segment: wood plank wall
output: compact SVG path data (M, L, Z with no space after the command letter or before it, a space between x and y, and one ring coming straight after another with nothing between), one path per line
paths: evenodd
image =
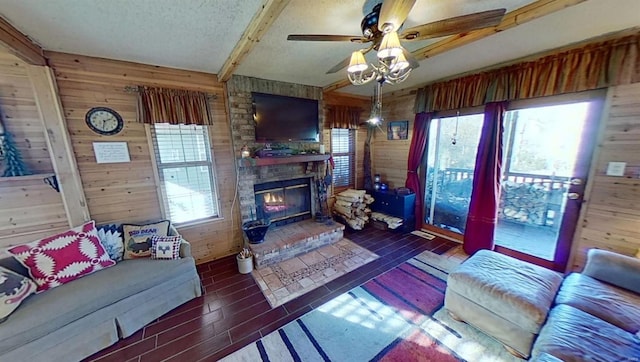
M594 163L586 202L583 206L582 219L574 239L573 256L570 264L573 270L579 270L583 267L587 250L591 248L605 249L628 255L635 255L640 247L640 82L635 84L613 87L609 91L609 107L604 110L604 124ZM627 162L625 177L606 176L606 170L609 162Z
M53 174L53 169L46 144L43 127L40 120L33 90L24 62L3 50L0 54L0 115L3 119L6 131L11 132L24 161L35 175L23 177L0 178L0 248L32 241L51 234L53 232L62 231L68 228L66 215L60 194L43 182L43 178ZM0 175L4 170L4 162L0 160Z
M390 189L401 187L405 186L407 171L408 154L413 130L415 90L402 90L385 94L383 94L382 103L384 122L380 129L376 129L374 136L374 140L372 149L373 159L373 174L379 173L383 182L388 184ZM404 121L409 120L408 140L387 140L387 125L392 121Z
M55 72L58 88L91 216L98 223L125 222L141 223L162 218L153 172L150 153L144 125L136 121L136 94L125 92L125 87L140 85L203 91L217 96L210 102L214 125L209 127L216 168L216 179L223 218L179 229L184 238L192 243L192 253L199 263L234 253L242 243L237 222L239 217L237 209L231 210L235 192L235 167L232 154L224 88L217 80L216 75L113 60L52 52L47 52L50 63ZM126 122L122 132L113 136L102 136L93 132L86 126L84 118L87 111L96 106L110 107L118 112ZM94 141L127 141L131 163L109 164L96 164L92 146Z
M338 105L354 107L359 107L363 110L361 114L360 121L365 122L369 116L371 104L371 100L366 97L354 96L337 92L326 92L323 96L325 107L325 121L327 118L326 114L327 110L327 107L333 105ZM355 183L356 183L355 187L361 190L364 186L363 161L364 150L364 146L366 139L367 131L366 127L359 127L356 133L356 163L355 167L356 171ZM324 142L326 150L331 150L331 129L327 128L326 123L323 132Z

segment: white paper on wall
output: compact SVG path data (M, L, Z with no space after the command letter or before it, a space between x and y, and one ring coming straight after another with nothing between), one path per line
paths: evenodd
M127 145L127 142L93 142L93 148L97 163L123 163L130 162L130 158Z

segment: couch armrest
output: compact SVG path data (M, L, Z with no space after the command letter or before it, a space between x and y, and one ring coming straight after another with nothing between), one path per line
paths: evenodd
M183 258L192 257L191 251L191 247L189 242L183 239L182 240L180 247L180 257Z
M640 293L640 259L615 253L609 251L597 249L589 249L587 256L587 261L584 269L583 274L607 283L629 290Z
M183 258L192 257L190 243L183 238L181 243L180 250L180 257ZM171 223L168 234L170 236L181 236L175 227Z

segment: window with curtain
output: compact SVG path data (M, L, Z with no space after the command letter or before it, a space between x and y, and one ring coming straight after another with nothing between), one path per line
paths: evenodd
M355 187L355 130L339 128L333 128L331 132L331 144L332 156L334 161L335 167L333 171L333 182L334 186L340 188Z
M219 208L213 163L213 157L211 149L207 126L197 125L156 123L151 125L151 129L157 169L164 208L165 217L176 223L185 223L219 216Z

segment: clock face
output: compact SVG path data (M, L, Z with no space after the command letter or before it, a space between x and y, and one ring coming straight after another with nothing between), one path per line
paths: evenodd
M123 121L120 115L112 109L104 107L95 107L88 111L85 118L87 125L95 132L104 135L113 135L119 133L123 127Z

